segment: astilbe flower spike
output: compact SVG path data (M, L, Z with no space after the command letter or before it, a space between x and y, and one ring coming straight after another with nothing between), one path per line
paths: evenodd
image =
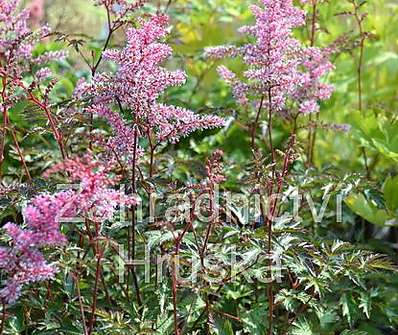
M77 157L72 159L68 159L56 165L47 171L45 177L58 172L67 173L70 182L74 183L79 185L79 189L73 192L73 196L70 199L69 207L74 208L75 216L83 217L96 222L103 222L112 218L117 208L122 205L129 206L137 204L137 199L133 196L127 195L113 188L120 182L120 178L112 174L113 165L108 163L107 165L93 159L89 154L81 158Z
M137 204L137 199L113 189L119 180L111 174L111 166L106 167L94 160L89 154L82 158L68 159L47 171L46 176L60 171L68 173L69 181L79 185L78 189L62 191L53 195L47 194L39 194L23 209L24 227L13 223L8 223L3 227L6 233L10 238L10 246L0 247L0 270L8 276L0 292L0 298L10 304L15 302L20 296L23 286L29 284L53 278L57 271L56 266L47 262L41 251L42 248L61 246L65 245L67 241L66 237L61 233L60 224L65 220L80 218L101 223L112 218L118 208L123 205L129 206Z
M91 83L81 82L76 91L77 96L87 95L94 96L93 103L86 111L93 112L107 120L113 128L116 135L112 141L118 152L123 151L127 154L131 153L132 140L128 140L132 131L126 127L127 123L119 113L123 112L130 113L132 120L132 127L138 127L141 134L153 133L158 142L166 141L175 142L180 138L196 130L218 127L223 125L223 120L216 116L200 116L184 108L168 105L157 102L167 88L184 84L187 76L181 71L170 71L160 65L173 54L171 47L160 41L167 36L168 17L164 15L151 16L148 20L139 20L139 28L131 28L126 32L127 46L121 50L106 50L103 56L105 60L112 61L119 65L116 74L100 73L95 75ZM113 110L116 105L118 112Z
M272 110L283 112L289 104L297 107L299 112L304 113L318 112L318 101L328 99L332 91L331 87L321 82L321 78L330 71L333 67L329 61L327 52L315 47L307 48L292 36L292 29L304 25L304 13L293 5L292 0L260 0L262 6L252 5L251 9L256 19L255 25L242 27L239 31L254 38L254 42L239 47L231 45L206 48L205 52L208 57L216 59L227 57L241 57L247 66L247 70L243 74L243 81L234 73L224 66L218 68L219 75L232 87L235 98L240 104L247 105L252 96L258 97L271 96Z
M0 0L0 73L2 77L6 76L11 79L21 79L24 72L31 70L30 65L41 65L47 63L51 60L64 58L66 55L64 51L48 52L36 57L33 54L33 50L36 44L42 39L50 34L51 30L47 25L43 25L39 30L33 31L29 28L28 23L30 12L28 8L19 12L20 0Z
M61 192L54 195L43 194L36 197L24 210L23 214L26 227L24 228L12 223L8 223L3 227L6 233L11 238L10 247L0 247L0 268L8 277L4 286L0 291L0 297L8 303L12 303L16 301L20 295L24 285L53 278L57 270L55 266L47 262L39 249L46 247L61 246L65 244L66 240L65 236L60 232L60 227L58 217L61 213L68 215L72 214L70 211L66 210L71 194L70 192Z
M20 74L22 64L21 60L29 61L32 57L33 44L34 40L33 35L28 26L29 10L17 11L20 1L14 0L0 0L0 50L1 70L11 73L15 75ZM44 35L48 33L48 28L44 27L39 33L39 35Z
M45 82L52 75L50 70L45 66L52 60L65 58L66 53L62 51L48 52L38 56L33 56L33 51L35 47L41 40L49 35L51 31L46 24L36 31L32 31L28 25L29 13L29 9L19 10L20 4L20 0L0 0L0 80L1 94L0 98L1 106L1 111L3 118L2 130L2 135L0 139L0 167L4 160L5 142L6 132L11 132L14 144L17 150L22 165L29 180L31 179L24 157L18 143L16 132L10 124L9 110L20 100L27 99L31 101L45 112L52 129L53 134L59 144L64 156L61 136L58 130L54 118L50 112L48 106L48 96L54 86L55 81ZM25 74L33 75L33 80L29 83L23 80ZM46 84L45 90L40 85Z

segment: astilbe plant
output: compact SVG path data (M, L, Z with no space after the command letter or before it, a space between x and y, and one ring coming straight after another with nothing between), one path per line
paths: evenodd
M184 108L160 103L159 99L167 88L184 84L187 76L181 71L170 71L160 65L172 55L172 48L160 40L167 36L168 17L160 14L151 17L147 20L138 20L139 28L129 28L126 34L127 44L123 50L106 50L103 55L104 60L113 61L119 66L115 74L103 73L97 73L92 79L91 83L81 82L77 89L76 94L81 97L93 96L93 103L85 110L107 120L111 126L115 135L108 144L113 152L131 159L137 142L137 136L147 138L153 151L163 142L176 142L180 138L196 130L219 127L223 125L223 120L216 116L200 116ZM129 125L123 118L123 113L127 113L131 121Z
M47 262L39 249L46 247L65 245L66 239L60 232L60 225L58 221L58 217L70 200L70 195L67 191L54 195L41 195L36 197L24 210L24 221L27 228L22 228L16 224L8 223L3 227L8 236L11 238L10 247L2 247L0 254L1 256L0 267L8 276L7 282L0 292L0 296L8 303L14 303L20 295L23 285L48 279L53 278L56 271L55 267Z
M252 5L251 9L256 19L255 25L242 27L239 31L252 37L256 41L238 47L231 45L206 48L206 56L217 59L225 57L241 57L247 66L247 70L243 74L243 81L237 75L224 66L220 66L218 70L222 78L232 86L237 101L243 105L247 105L250 98L268 98L266 105L274 111L282 113L288 110L292 117L296 115L295 110L303 114L319 112L318 102L330 98L332 87L320 81L322 77L330 71L333 67L329 61L327 51L314 47L306 47L293 37L291 30L304 24L304 12L293 6L292 1L288 0L268 1L261 1L263 7Z
M333 90L332 86L322 82L323 77L334 67L327 58L331 50L323 50L313 46L307 47L293 36L293 29L304 24L304 12L293 5L292 0L281 0L275 1L261 0L262 7L252 4L251 8L256 20L254 26L244 26L238 31L249 35L255 41L239 46L230 46L208 47L205 52L208 57L217 59L225 57L241 57L247 68L242 75L244 79L239 79L237 75L224 66L219 66L218 71L223 79L231 85L237 102L247 110L251 106L255 106L255 120L250 126L252 151L255 159L259 157L256 152L257 128L265 107L268 111L267 124L268 144L271 160L268 171L258 173L257 176L266 176L257 180L263 192L269 197L275 193L280 194L284 188L285 180L289 174L290 166L294 163L297 140L297 124L299 116L319 112L319 102L329 98ZM278 116L291 121L293 125L286 151L278 163L273 140L273 119ZM266 214L262 208L262 216L268 218L269 236L268 247L270 251L273 218L278 214L278 201L273 199Z
M26 175L30 180L31 177L21 149L19 145L16 131L10 121L9 111L17 102L27 98L33 100L42 106L46 112L50 122L55 122L46 107L34 95L32 91L51 75L51 71L42 65L48 63L52 58L63 57L64 53L48 53L37 57L33 57L33 51L36 44L50 33L49 27L43 26L38 32L33 32L28 28L29 10L19 11L20 0L1 0L0 5L0 61L2 124L0 146L0 167L5 159L6 134L10 133ZM44 280L54 277L55 267L47 262L40 251L42 247L62 245L66 240L60 233L56 217L58 209L66 204L68 197L68 193L60 193L54 196L48 195L37 196L24 211L24 216L26 228L22 228L12 223L8 223L3 227L10 238L10 247L1 247L1 267L8 276L6 283L0 294L3 301L11 303L19 297L23 284ZM23 79L25 74L31 71L33 65L37 67L36 71L33 75L33 79L28 85ZM53 123L55 133L59 135Z
M62 136L60 132L55 118L52 114L48 105L48 97L55 83L53 80L51 72L47 66L51 60L64 58L66 53L62 51L54 52L48 52L38 56L33 56L33 52L35 47L43 38L48 37L51 31L46 25L34 32L28 27L29 9L19 11L20 1L16 0L0 0L0 62L1 96L3 122L1 131L0 148L0 167L4 160L6 136L9 131L14 144L17 149L19 158L28 179L31 179L31 177L22 152L18 142L17 133L10 121L9 110L13 106L19 101L27 99L44 112L47 118L54 136L59 145L62 155L65 156L65 151ZM24 81L24 77L27 73L31 73L34 77L28 82ZM33 73L31 69L35 69Z
M0 247L0 267L8 276L7 282L0 292L0 297L8 303L14 303L20 295L23 285L53 278L57 270L55 266L47 262L40 250L49 247L65 246L67 242L67 237L61 233L61 224L71 219L75 221L80 220L96 223L102 223L113 218L116 210L121 206L129 206L138 204L136 198L122 193L114 188L118 181L117 177L111 175L112 165L103 166L100 162L96 162L90 155L80 158L68 159L54 166L46 172L47 176L60 172L67 174L69 182L76 186L74 190L61 191L52 195L48 194L42 194L35 197L23 210L24 222L24 228L11 222L2 227L10 238L9 247Z
M253 156L256 164L252 178L254 185L249 185L250 193L259 193L261 202L259 212L259 216L254 227L265 226L265 240L262 244L270 259L266 265L270 270L273 278L273 260L280 245L284 244L283 240L288 235L274 236L274 230L283 231L284 220L290 221L293 231L297 222L282 217L284 207L281 200L286 189L295 178L294 173L291 168L299 159L297 140L299 135L298 122L301 115L318 113L320 102L329 99L333 91L332 86L324 82L324 77L334 68L328 59L332 50L328 48L322 49L315 47L312 42L309 48L293 36L293 29L304 25L304 12L293 5L293 0L260 0L261 6L252 5L251 9L256 19L255 25L242 27L239 31L250 36L251 41L241 46L228 45L216 47L210 47L205 50L206 57L220 59L227 57L241 58L246 68L242 74L236 74L224 66L218 66L218 72L225 82L231 86L235 98L243 110L250 113L254 109L255 120L249 126ZM272 281L265 286L268 318L265 332L270 335L282 331L287 333L300 315L295 315L289 320L289 309L286 324L280 323L278 317L280 310L279 302L274 296L280 297L280 287ZM290 262L286 257L284 262L289 278L297 278L296 285L292 279L290 290L295 290L297 285L304 285L303 293L311 287L309 301L318 299L322 294L313 283L306 285L306 278L297 269L296 259ZM273 120L278 117L282 122L286 120L292 124L290 138L277 149L274 143ZM269 153L262 155L256 146L258 138L257 129L259 123L264 118L267 123L267 141ZM327 254L325 245L317 245L300 239L304 246L305 242L320 254ZM299 256L301 247L298 243L291 251ZM322 266L319 272L309 281L315 281L322 276ZM317 256L310 257L310 261L316 264ZM266 119L262 116L264 108L268 111Z
M296 187L303 180L295 174L300 163L300 116L319 112L321 103L331 96L333 87L323 81L333 68L329 60L332 48L316 48L312 40L308 47L293 36L294 29L304 25L304 12L293 5L292 0L262 0L251 7L256 24L239 29L250 40L241 46L228 45L206 48L206 55L217 60L226 57L240 58L246 68L240 75L221 65L217 71L231 87L242 114L254 119L248 126L253 159L249 164L252 171L239 173L241 191L260 199L259 206L248 220L230 207L228 195L218 193L228 182L228 172L224 165L229 157L219 148L207 159L202 174L189 170L190 182L168 178L165 186L156 182L166 173L162 164L156 164L162 150L195 131L223 127L224 119L216 115L202 115L183 107L167 104L165 97L169 88L183 85L188 78L182 70L168 70L166 63L172 57L172 49L166 42L170 23L168 17L160 13L138 17L131 25L130 16L146 1L98 0L93 2L107 11L107 33L103 46L89 61L78 44L74 47L89 68L89 77L78 82L71 101L77 117L85 122L78 131L88 136L76 138L71 146L52 112L49 95L55 83L47 64L54 58L64 57L62 52L33 57L32 52L38 42L51 35L47 26L34 33L28 27L28 11L18 12L18 1L0 0L0 67L3 125L0 166L4 158L6 132L10 132L27 177L32 179L14 128L10 123L9 112L17 102L28 100L44 112L62 155L62 162L46 165L44 176L46 187L60 180L73 185L71 189L51 192L35 192L22 208L23 220L5 223L0 254L2 318L0 335L6 323L6 307L11 309L31 284L57 278L47 285L47 296L52 294L69 307L62 310L62 318L73 317L74 331L88 335L100 333L196 333L199 328L210 335L213 329L249 333L287 334L307 321L303 316L313 319L326 312L322 302L339 285L344 285L347 297L353 291L366 295L366 284L362 281L366 272L392 266L383 257L358 250L346 243L323 240L315 241L299 219L284 216L285 204L279 195ZM167 258L168 277L166 283L144 283L139 269L131 265L125 273L126 284L118 282L114 261L124 256L118 247L126 245L129 260L141 257L142 240L155 247L158 254ZM152 223L137 226L138 194L150 203L153 189L166 193L181 192L188 200L189 206L178 206L175 212L186 214L174 221L162 207ZM288 124L289 133L281 142L274 144L273 120L277 119ZM110 49L113 33L125 27L126 44L119 49ZM187 269L191 264L199 274L196 283L180 279L178 271ZM263 119L267 124L267 140L262 142L257 128ZM116 216L130 214L131 223L114 224ZM280 269L274 267L273 260L281 253L285 255ZM284 283L274 283L276 270L282 270ZM222 260L222 268L213 266L209 261L213 256ZM271 282L261 281L265 269L270 271ZM104 120L112 134L96 128ZM10 193L13 187L1 184L0 193ZM304 208L301 213L306 221L312 212ZM226 258L231 252L237 263ZM235 329L226 318L236 321ZM268 144L269 150L264 150L263 142ZM156 263L157 273L163 265Z
M0 72L4 76L3 95L19 93L18 99L28 98L45 112L61 150L63 161L47 171L45 177L52 176L56 173L62 173L69 182L78 185L78 190L62 191L53 195L43 194L34 198L26 209L23 228L10 222L4 228L10 239L9 246L2 249L2 268L9 278L1 292L4 303L13 303L20 296L23 285L53 278L57 270L53 264L47 263L41 251L44 248L66 245L66 237L60 233L60 224L65 220L80 218L85 229L79 230L80 225L71 229L76 230L82 235L81 243L87 240L96 257L96 269L91 318L84 326L86 332L90 334L95 324L96 306L99 282L102 275L102 259L105 252L99 242L102 224L108 220L112 220L115 209L124 206L131 207L134 215L137 201L134 195L128 196L122 194L113 189L120 183L121 177L111 175L115 164L124 161L133 164L133 194L135 191L137 161L145 151L139 147L140 138L146 137L150 144L151 167L150 175L152 171L154 150L162 143L174 142L196 130L222 126L224 122L221 118L214 116L201 116L183 108L157 102L168 87L182 85L187 78L182 71L170 71L160 65L172 54L171 48L159 40L166 38L168 21L167 16L159 14L138 21L139 27L127 29L127 46L120 50L106 50L106 44L98 62L91 68L93 76L89 83L80 82L75 93L76 100L91 101L84 111L92 115L96 115L108 121L114 132L114 136L98 142L99 149L104 148L113 159L107 160L109 156L97 161L91 154L80 158L68 159L62 135L49 109L48 97L49 87L44 95L40 95L39 80L46 80L51 72L46 68L40 68L36 73L34 81L27 87L22 78L25 70L20 63L20 58L16 58L14 72ZM98 4L106 6L109 21L111 11L117 16L136 8L139 4L131 5L102 1ZM96 73L101 60L112 61L118 64L117 73ZM122 24L119 16L117 27L110 25L109 37ZM51 60L42 56L32 62L37 65ZM29 173L21 152L21 160L29 178ZM26 26L27 12L20 18ZM30 53L39 38L30 43ZM16 10L17 3L13 3L12 11ZM90 142L94 138L90 129ZM39 36L48 36L47 32Z

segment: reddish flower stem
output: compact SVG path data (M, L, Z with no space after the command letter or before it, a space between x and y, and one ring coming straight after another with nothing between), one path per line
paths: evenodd
M138 129L136 124L134 131L134 140L133 147L134 145L133 154L132 179L131 178L132 188L132 193L135 195L137 192L136 181L137 159L138 135ZM129 259L135 260L135 247L136 237L135 233L136 225L136 208L134 204L131 208L132 215L131 222L131 229L129 247L130 247L129 254L130 254ZM142 307L142 300L137 276L134 267L132 265L131 270L134 284L136 292L137 301L139 306Z
M273 287L272 276L272 261L271 257L272 247L273 222L278 210L279 199L278 197L272 200L272 202L269 206L266 218L266 226L268 231L267 246L267 252L269 257L268 262L271 280L268 286L267 294L269 303L269 322L268 335L272 335L273 323L274 299ZM294 143L295 139L293 134L293 138L285 155L282 172L278 178L277 187L277 191L276 195L279 195L282 191L284 183L284 180L288 173L291 155L291 149ZM261 208L262 216L265 217L265 212L262 205Z
M8 124L8 117L6 105L5 100L6 102L6 77L2 77L2 90L1 94L3 106L3 112L2 110L3 116L3 123L1 140L0 145L0 170L5 157L4 158L5 145L5 140Z
M174 329L175 335L180 335L179 325L178 325L177 304L177 272L176 265L178 257L178 253L179 251L176 246L175 253L175 254L172 261L172 288L173 308L173 315Z
M87 333L89 335L91 335L94 327L96 317L95 316L96 311L97 307L97 302L98 292L99 282L101 274L101 263L103 251L101 250L99 242L99 224L100 223L96 222L96 233L95 250L97 259L96 264L96 270L94 286L92 303L91 312L91 316Z
M275 177L275 164L276 160L273 142L272 135L272 125L273 127L272 120L272 89L271 86L268 90L268 105L269 103L268 110L268 128L269 144L271 153L272 165L273 177Z
M108 34L103 47L102 50L102 51L96 63L92 66L91 70L92 74L92 76L93 78L99 66L102 61L103 57L103 52L107 49L111 39L112 35L116 29L114 28L116 27L112 27L112 22L110 14L110 10L109 10L108 6L105 6L107 14L107 18Z
M189 222L185 226L182 232L175 238L175 242L174 253L172 263L172 285L173 307L173 316L175 335L179 335L181 334L178 323L177 302L178 289L177 272L177 264L179 261L179 255L180 251L181 243L184 237L190 228L193 227L193 222L195 218L194 210L195 206L194 203L191 208Z
M260 103L252 129L251 136L251 145L253 152L255 148L255 145L256 133L260 116L264 101L264 94L261 98Z
M357 4L355 0L350 1L354 7L354 13L353 15L355 19L359 32L360 41L359 48L359 53L357 69L357 87L358 105L358 109L361 113L363 109L362 86L362 80L363 70L364 56L366 36L363 25L363 17L360 13L360 5ZM363 156L366 173L367 178L370 178L370 172L367 155L365 147L361 147L362 154Z
M30 174L25 160L21 149L19 145L15 130L10 126L10 122L8 114L6 103L7 98L6 96L7 78L4 76L2 79L2 84L3 88L1 93L3 109L3 128L2 133L3 131L0 147L0 169L4 160L5 140L7 128L10 128L11 135L23 168L27 177L30 183L32 179Z
M310 129L308 133L308 140L307 161L308 165L312 165L313 163L313 159L314 149L316 138L316 128L314 129L310 128ZM312 48L315 44L316 36L316 31L317 9L317 0L312 0L312 9L311 26L310 41L310 45ZM312 116L310 113L309 118L309 122L310 124L312 120ZM317 119L318 121L319 119L319 114L318 112Z
M91 71L91 76L94 77L103 58L103 52L107 49L111 39L112 35L116 29L112 27L112 25L110 13L108 6L105 6L107 15L108 34L103 47L100 55L96 63L91 66L86 62L89 66ZM90 140L89 141L89 147L91 151L92 149L92 143L93 121L93 114L90 115L89 136ZM82 56L85 61L86 57Z
M0 300L2 301L2 313L0 329L0 335L2 335L4 331L6 319L6 304L4 300L5 299Z
M74 278L78 296L79 306L81 316L84 335L86 335L88 334L87 329L86 320L84 311L83 302L80 289L79 277L77 274Z
M273 219L267 221L268 230L267 251L269 258L269 268L271 275L271 280L268 286L267 290L269 313L268 317L269 321L268 335L272 335L273 327L273 321L274 299L273 291L272 274L272 260L270 256L271 255L272 247ZM274 183L276 174L275 171L276 158L273 144L272 133L272 88L270 87L268 91L268 132L270 149L271 153L272 165L272 183ZM272 195L273 185L270 189L270 195ZM268 214L267 217L268 220Z
M20 147L18 143L18 139L17 139L15 130L13 129L10 130L10 131L19 157L24 170L29 182L32 182L32 179L28 169L27 165Z
M58 144L62 157L64 160L67 158L62 135L59 131L57 127L57 125L48 107L45 103L40 102L38 98L34 96L31 92L25 89L27 92L30 100L40 108L43 110L46 115L49 122L54 136Z

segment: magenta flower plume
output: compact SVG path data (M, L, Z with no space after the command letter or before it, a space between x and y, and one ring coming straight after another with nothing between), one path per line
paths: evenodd
M46 25L42 26L38 31L32 32L28 25L29 15L29 9L19 11L20 0L0 0L0 76L4 78L20 79L23 72L31 70L30 65L33 64L40 65L46 63L51 60L63 58L66 56L66 52L49 52L36 57L33 56L32 52L36 44L43 38L50 34L50 28ZM38 77L42 77L44 73L40 72ZM46 74L48 76L48 69Z
M167 88L184 84L187 76L180 70L170 71L160 65L172 55L171 47L160 41L167 36L168 17L164 15L153 16L148 20L140 20L138 28L131 28L126 32L127 46L121 50L109 50L104 53L104 59L114 62L119 66L115 74L109 74L101 73L94 76L91 83L81 83L77 89L77 95L94 95L93 104L87 110L105 118L113 128L116 137L112 139L112 146L116 147L116 151L131 155L132 141L131 131L127 127L127 123L120 114L120 112L130 113L132 119L130 129L137 126L141 135L151 131L159 142L164 141L176 142L179 138L197 130L218 127L223 125L223 120L216 116L201 116L181 107L173 106L158 102ZM115 107L119 108L118 112L114 112Z
M118 208L123 205L127 206L136 205L138 202L134 196L129 196L113 188L121 180L112 174L112 164L105 165L93 159L90 154L81 158L77 157L72 159L68 159L63 162L56 165L46 172L46 176L58 172L68 173L70 182L79 185L79 189L75 190L69 200L69 208L74 210L74 217L82 217L91 221L99 222L103 222L112 218Z
M55 266L46 262L41 252L33 247L22 252L15 248L0 248L0 267L4 273L8 275L8 278L0 292L0 297L10 304L14 303L21 295L23 286L28 284L42 281L52 279L56 273L57 270Z
M32 51L33 47L31 41L27 40L27 39L31 33L27 23L29 16L29 11L25 10L21 12L16 12L20 1L12 0L0 0L0 53L6 59L14 60L23 57L30 59L32 56Z
M254 38L254 42L237 47L231 45L206 48L205 52L208 57L217 59L225 57L241 57L247 66L247 70L243 74L243 80L223 65L218 68L219 74L232 88L235 97L239 104L246 105L249 101L249 97L258 97L271 96L272 109L276 111L284 111L287 107L288 103L296 105L300 112L309 113L318 111L318 101L328 99L332 91L331 87L320 82L321 78L331 70L332 66L327 58L327 54L318 48L307 48L292 36L292 30L304 24L304 13L293 5L292 0L261 0L262 7L256 5L250 6L256 19L255 25L242 27L239 31Z
M5 233L11 238L10 247L0 247L0 269L8 276L3 288L0 291L0 297L4 299L7 303L13 303L18 299L22 291L24 285L41 281L53 278L57 270L55 266L47 262L40 250L45 247L63 246L66 242L66 238L60 231L59 217L61 213L68 214L72 214L67 209L71 193L67 192L61 192L55 195L40 195L33 199L31 203L23 210L25 226L24 228L10 222L4 226Z
M43 194L37 196L23 209L24 225L20 226L13 223L8 223L3 227L10 240L10 246L0 247L0 269L8 276L0 292L0 297L8 303L14 303L19 297L24 285L53 278L57 271L55 265L48 263L41 252L42 248L62 246L68 241L61 231L60 223L81 218L101 223L112 218L118 208L123 205L129 206L137 204L136 198L117 191L113 187L118 183L119 179L111 174L111 165L106 167L94 160L89 154L82 158L68 159L47 171L47 175L58 172L67 173L72 183L80 185L77 189L59 192L53 195Z

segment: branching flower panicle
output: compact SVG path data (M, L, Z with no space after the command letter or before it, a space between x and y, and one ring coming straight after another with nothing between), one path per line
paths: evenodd
M4 286L0 291L0 297L8 303L14 303L19 297L24 285L53 278L57 271L55 265L48 263L40 250L47 247L63 246L68 241L61 231L60 224L66 220L80 218L101 223L112 218L118 208L123 205L130 206L137 203L136 198L114 189L119 180L111 174L111 166L104 166L88 155L82 158L68 159L47 171L46 176L59 172L67 173L71 182L78 186L77 189L61 191L53 195L43 194L37 196L23 209L24 227L10 222L3 227L10 240L10 247L0 247L0 269L6 273L8 277Z
M322 50L314 47L307 48L292 36L292 30L304 24L304 13L293 5L292 0L261 0L262 7L256 5L250 6L256 19L255 25L241 27L239 31L252 37L255 41L239 47L230 45L206 48L205 52L208 57L217 59L225 57L241 57L248 68L243 74L243 80L225 66L221 66L217 69L221 77L232 87L234 95L239 104L247 105L251 97L258 97L270 96L273 111L284 111L289 106L297 106L299 112L310 113L318 111L318 101L328 99L332 91L331 87L321 82L321 78L333 68L327 58L328 54Z
M167 36L168 17L164 15L153 16L148 20L140 20L138 28L131 28L126 32L127 46L121 50L108 50L104 52L104 59L114 62L119 66L116 74L100 73L95 75L91 83L80 83L76 95L94 95L93 104L86 111L93 112L107 120L114 130L115 138L111 140L119 152L131 153L131 144L127 138L132 131L128 129L122 115L117 115L112 110L116 107L122 112L128 113L132 119L132 127L137 126L142 134L153 133L158 142L166 141L175 142L180 138L196 130L218 127L223 125L223 120L216 116L200 116L187 109L157 102L167 88L184 84L187 76L180 70L170 71L160 65L172 55L171 47L159 41Z

